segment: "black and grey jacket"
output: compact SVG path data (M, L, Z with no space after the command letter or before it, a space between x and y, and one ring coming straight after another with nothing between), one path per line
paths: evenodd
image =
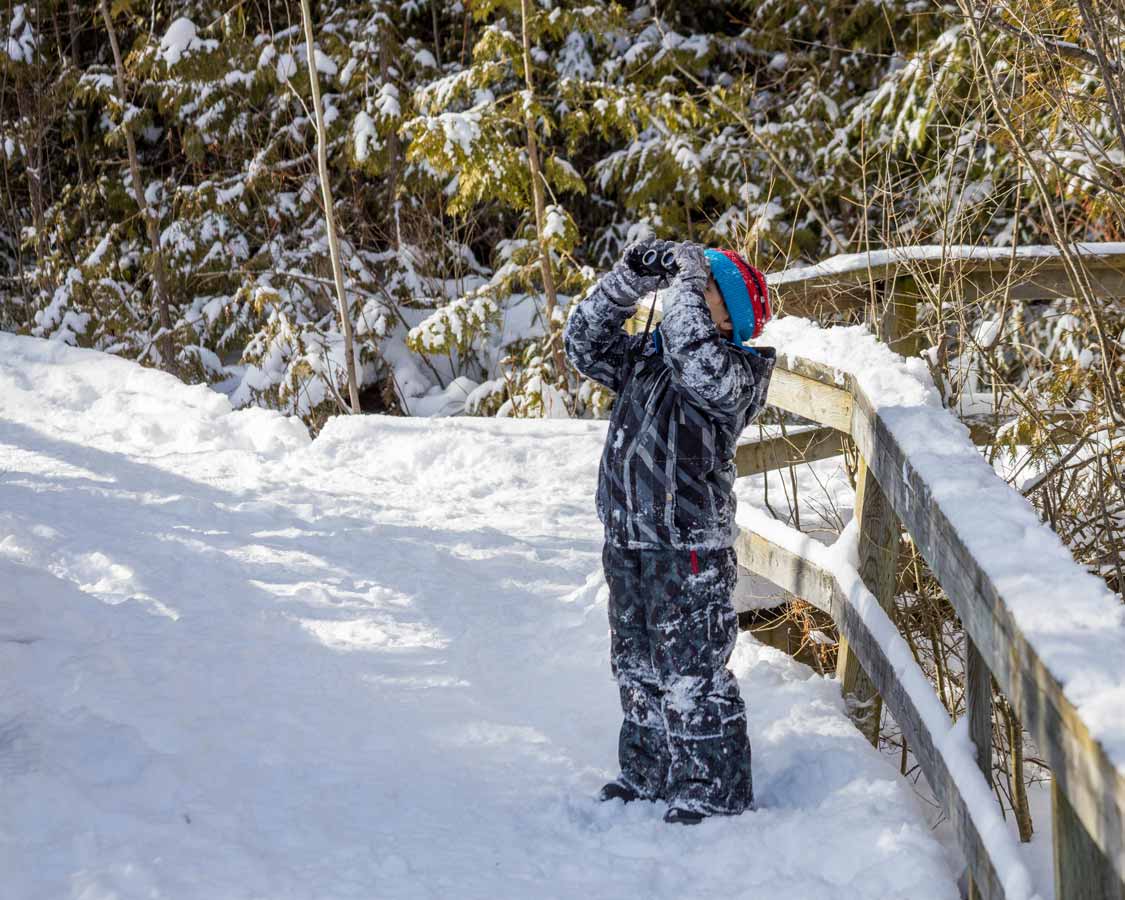
M600 466L596 505L608 542L631 549L712 549L732 546L737 533L733 485L736 474L734 459L738 436L763 408L776 357L774 347L738 348L721 337L699 287L678 277L664 294L662 324L646 339L624 333L623 324L636 308L632 298L614 296L615 279L603 278L572 312L563 335L568 359L581 373L617 392Z

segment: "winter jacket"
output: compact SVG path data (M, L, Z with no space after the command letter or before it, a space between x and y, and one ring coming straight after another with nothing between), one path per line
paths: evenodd
M596 507L610 543L632 549L713 549L731 547L737 534L733 485L736 474L734 459L738 436L763 408L777 353L773 347L740 348L722 339L697 282L676 278L664 295L664 320L648 338L625 334L623 324L636 308L634 298L616 289L621 281L607 276L573 310L563 335L567 357L581 373L617 392L599 470Z

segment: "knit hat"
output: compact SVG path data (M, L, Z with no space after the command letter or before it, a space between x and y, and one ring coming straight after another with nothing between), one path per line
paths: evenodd
M707 249L704 254L709 260L711 272L718 286L730 316L733 328L731 342L740 347L748 340L758 337L765 325L773 317L765 280L761 272L750 265L742 256L731 250Z

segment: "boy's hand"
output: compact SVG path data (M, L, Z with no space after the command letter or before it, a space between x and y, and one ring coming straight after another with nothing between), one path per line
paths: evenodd
M633 262L641 257L648 249L655 249L660 253L667 242L649 238L643 241L636 242L625 248L621 258L610 272L603 277L600 284L607 297L618 305L624 307L635 307L640 297L657 289L663 276L643 272L633 267Z
M690 242L684 242L674 245L674 256L678 269L678 279L682 282L698 288L701 292L705 289L707 281L711 273L710 264L706 256L702 245Z

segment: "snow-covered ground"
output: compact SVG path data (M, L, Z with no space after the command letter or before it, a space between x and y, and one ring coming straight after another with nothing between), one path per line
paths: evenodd
M954 873L909 786L848 722L836 684L743 635L732 661L749 706L758 811L688 829L663 824L660 804L598 805L592 795L614 773L619 704L609 671L606 611L593 492L604 422L338 418L312 443L299 423L256 408L232 413L227 398L113 357L0 333L0 867L3 897L38 898L584 898L957 898ZM760 478L741 485L743 503L759 498ZM780 480L772 482L770 504L785 509Z

